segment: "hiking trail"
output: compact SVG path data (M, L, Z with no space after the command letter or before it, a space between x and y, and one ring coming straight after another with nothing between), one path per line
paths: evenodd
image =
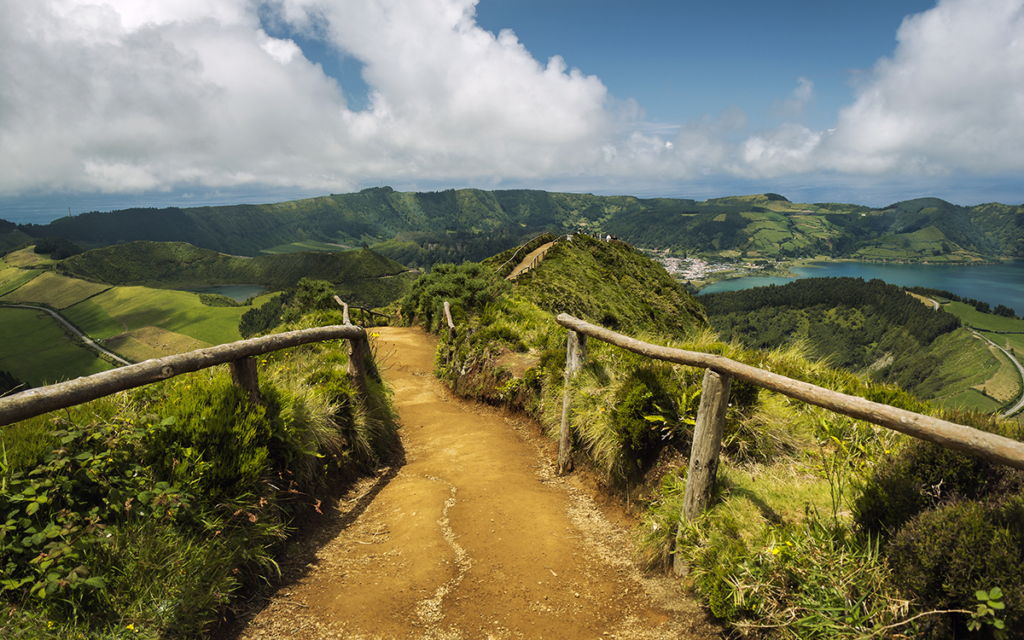
M674 639L694 640L720 637L720 631L669 576L643 574L631 561L628 528L633 522L616 503L591 490L582 476L556 477L556 447L527 418L456 398L432 374L436 339L418 328L383 327L375 329L374 347L401 419L405 461L364 482L324 514L322 523L281 562L286 580L257 614L240 621L225 638L244 640L349 638L354 639L427 638L431 639L582 638Z

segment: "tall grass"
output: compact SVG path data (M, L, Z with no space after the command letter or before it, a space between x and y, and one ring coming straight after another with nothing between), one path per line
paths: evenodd
M279 573L275 557L299 518L318 512L340 481L376 467L397 449L396 421L387 390L371 365L368 402L360 403L346 373L347 358L344 340L276 352L259 360L263 405L253 405L230 382L226 366L197 372L13 425L0 432L0 514L0 598L4 603L0 634L3 638L54 638L201 637L239 594L273 581ZM307 317L288 330L338 320L331 314Z

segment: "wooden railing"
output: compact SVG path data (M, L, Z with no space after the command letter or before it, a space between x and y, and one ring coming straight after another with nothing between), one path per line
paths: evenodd
M684 518L693 519L702 513L708 502L714 485L731 382L733 378L857 419L866 421L953 449L967 452L1001 464L1024 470L1024 443L969 427L837 392L773 373L716 355L657 346L616 333L565 314L560 314L555 321L570 330L567 349L566 390L563 402L559 458L560 468L564 471L563 460L569 460L568 444L569 381L585 358L585 337L589 336L653 359L706 369L694 435L684 501Z
M366 400L365 357L368 351L367 332L361 327L349 324L346 313L345 324L280 333L263 337L250 339L152 360L73 380L28 390L0 398L0 426L97 399L121 391L168 379L172 377L226 363L230 365L233 382L247 391L254 402L261 402L255 356L304 344L339 339L347 339L349 356L348 373L362 401Z

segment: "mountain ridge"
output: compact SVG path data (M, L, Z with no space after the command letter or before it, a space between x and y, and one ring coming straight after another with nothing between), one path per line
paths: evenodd
M145 208L86 213L57 219L45 225L0 223L0 248L11 244L3 239L16 233L22 245L25 238L60 237L92 248L141 240L187 243L227 254L255 256L273 247L308 241L355 246L366 244L409 266L427 266L439 261L481 260L509 247L516 246L543 231L612 234L636 246L666 250L681 255L697 254L750 259L777 259L824 256L865 260L892 260L972 263L1024 257L1024 207L990 203L966 207L935 198L917 198L877 208L841 203L793 203L778 193L732 196L703 200L563 193L532 190L451 189L437 192L399 192L387 187L373 187L362 191L268 204L155 209Z

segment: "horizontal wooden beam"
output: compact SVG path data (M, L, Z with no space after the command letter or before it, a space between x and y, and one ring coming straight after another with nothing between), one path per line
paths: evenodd
M556 320L560 325L644 356L669 362L708 369L853 418L866 421L953 449L967 452L1001 464L1024 470L1024 443L962 425L837 392L740 363L718 355L688 351L652 345L580 320L567 314L559 314Z
M336 325L281 333L217 346L152 360L89 376L26 391L0 398L0 426L93 400L117 392L206 368L299 345L337 339L354 339L367 340L364 328L351 325L345 326Z

